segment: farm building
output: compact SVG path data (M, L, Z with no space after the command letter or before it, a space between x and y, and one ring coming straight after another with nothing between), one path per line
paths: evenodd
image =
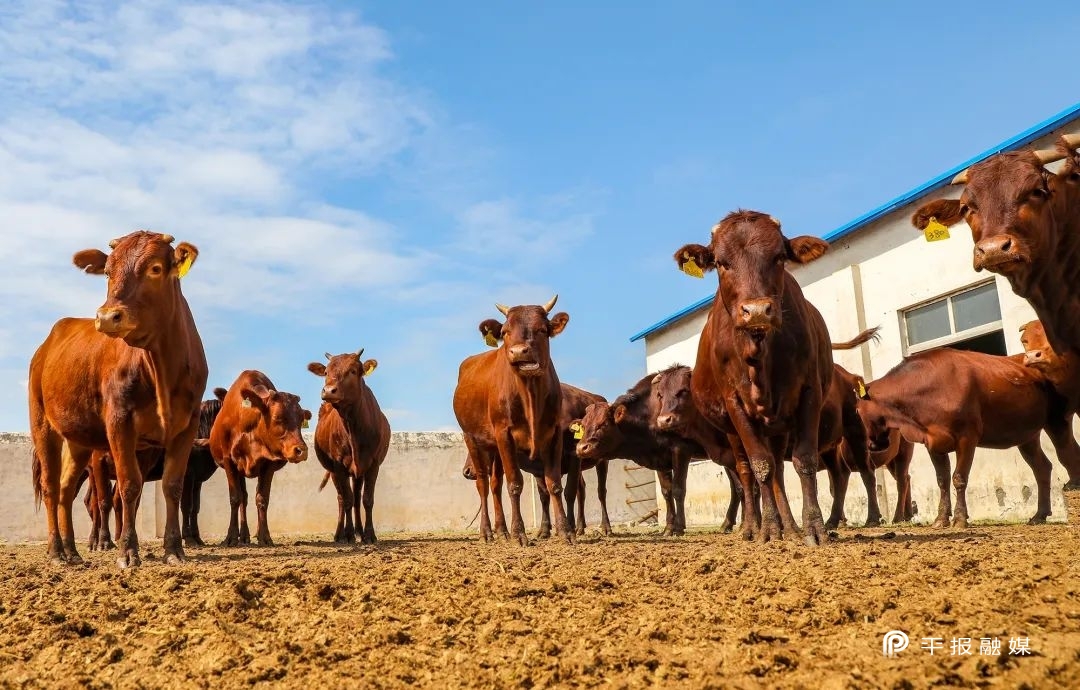
M1027 148L1049 148L1061 134L1080 132L1080 104L1023 132L824 235L831 249L814 263L789 266L808 299L820 310L834 341L846 340L867 327L880 326L881 341L834 353L837 363L869 381L886 373L905 356L937 347L970 349L998 355L1021 353L1019 328L1036 316L1026 301L1013 293L1006 279L972 269L972 243L966 223L952 227L949 240L929 242L910 222L916 208L936 198L958 198L962 188L950 185L953 176L970 165L999 152ZM972 519L1026 519L1035 513L1035 483L1031 472L1015 449L1001 451L978 449L968 488L969 509ZM694 365L699 337L714 298L711 294L636 333L630 341L644 341L647 371L655 372L675 363ZM686 510L688 525L720 522L729 491L721 468L707 461L693 464L687 484ZM916 521L933 521L939 493L925 448L917 445L911 471L913 497L919 509ZM1065 519L1061 487L1067 478L1044 434L1043 446L1054 463L1052 508L1054 520ZM856 474L848 490L847 518L860 524L866 517L866 495ZM877 473L878 496L883 515L890 518L895 505L895 485L884 468ZM795 473L789 470L786 479L793 510L801 510L801 493ZM824 473L819 475L823 505L829 493ZM708 274L708 289L715 291L715 274Z

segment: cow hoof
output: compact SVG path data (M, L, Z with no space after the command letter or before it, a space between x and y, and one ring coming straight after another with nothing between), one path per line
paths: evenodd
M198 546L201 547L206 545L200 538L196 537L192 537L188 536L190 537L185 537L183 541L185 546L190 547L194 547Z
M76 551L72 551L65 555L65 561L70 565L80 565L84 563L84 561L80 555Z
M228 536L221 542L221 546L226 547L234 547L239 546L239 539L235 536Z
M56 555L50 557L50 564L60 566L67 564L63 557Z
M725 520L720 526L720 532L724 534L731 533L734 525L729 521Z
M868 527L876 527L881 525L884 521L881 515L876 516L872 516L868 517L865 526Z
M525 533L521 533L515 536L517 540L522 547L529 547L529 539Z
M572 531L568 531L564 533L564 537L567 543L571 545L576 544L576 534Z
M364 534L360 543L370 545L374 545L377 543L377 539L373 532L369 534Z
M276 545L268 535L266 536L260 536L256 539L259 546L268 547L272 547Z
M1076 479L1070 480L1063 486L1063 491L1080 490L1080 479Z
M948 528L949 524L946 518L939 518L932 524L932 528L939 529L944 529Z
M1029 525L1039 525L1046 524L1046 516L1036 515L1027 521Z
M613 531L609 525L605 525L601 527L601 532L603 536L608 537L613 536Z
M165 561L166 564L172 566L176 566L187 561L188 560L183 553L171 553L166 556Z
M117 560L117 564L121 570L137 567L141 565L141 561L136 551L128 551L119 558Z
M584 536L586 531L584 527L579 527L575 529L575 534L578 536Z
M546 539L550 538L551 534L550 528L543 528L537 532L537 539Z
M839 520L830 519L824 523L827 530L834 530L838 529L840 522Z
M99 550L107 551L108 550L113 550L117 548L116 544L112 541L108 541L103 544L99 544Z
M958 529L966 529L968 526L968 522L966 518L954 518L953 520L952 527Z

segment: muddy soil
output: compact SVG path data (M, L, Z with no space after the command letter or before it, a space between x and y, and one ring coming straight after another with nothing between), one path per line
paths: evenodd
M585 537L574 547L552 540L523 549L507 543L481 544L474 536L386 538L375 547L346 548L315 541L297 541L270 548L188 549L192 562L171 568L156 560L161 542L150 542L143 567L123 574L114 564L115 553L83 553L89 563L78 568L48 565L43 545L0 547L0 687L242 687L266 681L273 687L551 687L738 687L873 688L964 687L1080 688L1080 530L1060 524L1045 526L977 526L963 532L914 527L841 531L839 541L815 550L796 543L749 545L732 536L698 531L674 540L633 532L615 538ZM889 630L905 631L911 643L893 659L882 655L882 636ZM1031 656L1009 655L1009 640L1027 637ZM971 655L951 655L952 638L972 638ZM1000 640L1000 655L980 654L983 637ZM944 644L931 655L921 645L930 636Z

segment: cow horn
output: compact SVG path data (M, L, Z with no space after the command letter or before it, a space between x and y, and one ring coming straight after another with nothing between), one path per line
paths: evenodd
M955 176L949 184L956 185L967 184L968 180L969 169L965 169Z
M332 359L332 355L328 352L325 352L324 354L328 361Z
M1065 158L1065 154L1055 149L1042 149L1034 151L1034 153L1042 165L1045 165Z
M360 348L355 355L357 359L361 358L364 352L364 348Z
M558 294L556 294L550 301L543 306L545 314L550 313L554 306L558 298Z
M1077 133L1064 135L1062 138L1069 147L1074 148L1080 147L1080 132Z
M498 303L496 303L496 307L504 316L508 316L509 307L506 306Z
M118 238L116 239L110 240L109 244L108 245L111 249L115 249L118 245L120 243L120 239Z
M162 233L161 236L161 240L166 243L172 243L175 239L172 235L164 233Z

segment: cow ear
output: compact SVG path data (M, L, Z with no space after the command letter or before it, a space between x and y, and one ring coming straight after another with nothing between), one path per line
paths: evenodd
M363 376L370 376L378 366L377 360L374 359L370 359L363 363Z
M569 315L565 312L559 312L549 318L549 337L554 337L561 333L565 328L569 320Z
M228 392L227 389L220 387L216 387L213 391L216 398L221 401L225 401L224 400Z
M498 342L502 337L502 323L495 319L486 319L479 324L479 330L484 339L486 344L490 347L498 347Z
M920 231L924 230L932 218L946 226L951 226L957 223L962 219L961 210L961 201L954 199L938 199L921 206L913 215L911 221L913 226Z
M308 371L320 377L324 377L326 374L326 366L319 362L311 362L307 367Z
M308 420L312 419L312 415L313 416L311 411L306 409L302 409L302 413L304 420Z
M784 245L788 260L800 264L807 264L819 258L827 252L829 245L826 241L810 236L800 236L792 239L785 239Z
M855 382L854 390L858 398L865 400L869 400L869 393L864 380L861 376L854 376Z
M275 392L260 384L259 384L252 388L245 388L240 391L241 398L246 403L243 407L257 406L261 408L265 408L268 400Z
M626 405L620 404L615 407L614 412L613 419L616 424L620 424L625 419L627 412Z
M181 242L173 249L173 265L172 274L178 278L182 278L188 271L197 258L199 252L195 246L186 242Z
M100 275L104 273L107 257L105 253L97 249L86 249L76 253L73 257L73 261L74 265L89 274Z
M714 269L716 265L715 259L711 249L699 244L687 244L679 249L673 256L680 270L695 277L702 277L704 273Z

